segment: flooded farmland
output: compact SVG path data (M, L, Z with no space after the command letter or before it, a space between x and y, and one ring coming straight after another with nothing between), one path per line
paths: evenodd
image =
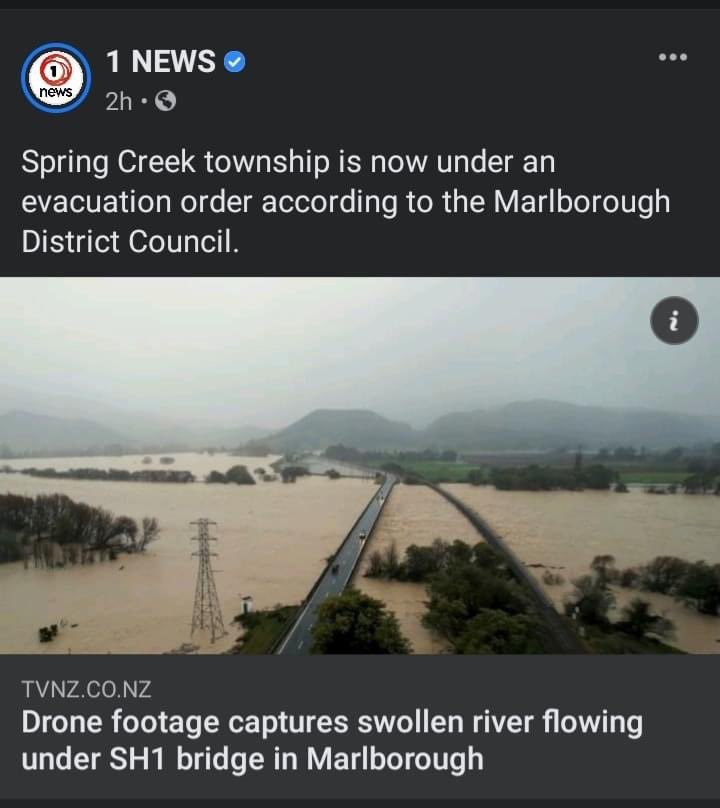
M192 638L204 653L228 649L239 633L229 622L240 610L242 596L251 595L257 608L300 602L376 489L369 480L301 478L294 484L259 482L256 486L206 485L200 481L212 470L225 471L234 464L267 469L274 458L246 458L220 454L178 453L169 468L193 472L200 482L184 484L47 479L18 474L0 474L0 491L31 495L55 492L135 518L157 516L163 530L144 555L121 555L117 561L57 569L23 569L22 563L0 564L0 653L162 653L189 641L196 568L190 522L204 516L217 522L216 582L229 636L211 646L201 634ZM525 564L555 568L566 580L562 585L544 587L559 606L571 587L570 580L584 573L595 555L611 553L620 567L642 564L662 553L720 563L720 497L650 496L636 489L623 496L607 492L501 492L491 488L449 483L446 488L478 511L502 535ZM382 600L395 612L416 653L442 653L445 645L422 626L425 585L367 579L363 575L370 553L395 543L401 556L409 544L428 545L437 537L474 543L480 537L466 519L444 499L426 487L398 485L390 496L354 580L355 586ZM698 615L665 595L641 594L677 624L676 645L686 651L720 653L720 619ZM98 458L55 458L9 461L13 468L110 468L134 470L161 467L158 455L145 464L142 456ZM63 620L68 623L54 643L39 644L37 628ZM636 594L634 590L617 590L619 607ZM533 567L533 571L541 581L544 567Z
M117 561L57 569L23 569L22 563L0 564L0 651L7 653L162 653L189 641L197 561L191 554L197 545L189 540L195 531L188 523L204 516L217 522L216 582L228 636L213 645L196 633L192 641L206 652L227 650L239 633L229 622L240 611L241 597L251 595L258 609L281 603L299 603L325 565L324 559L336 549L376 489L370 481L343 479L331 481L321 477L299 478L296 484L262 483L252 486L93 481L35 478L18 474L0 474L0 491L29 495L55 492L132 517L157 516L163 532L144 555L120 555ZM245 458L219 454L211 455L176 454L173 469L192 471L200 479L213 468L224 472L235 463L266 468L273 458ZM14 467L96 468L144 468L141 456L117 458L73 458L14 461ZM36 636L38 627L62 620L69 624L54 642L40 645ZM149 468L159 468L157 456Z
M571 587L570 580L588 572L590 563L597 554L612 554L619 568L645 563L659 555L673 555L692 561L703 559L711 563L720 563L720 498L712 496L650 495L637 487L622 495L604 491L505 492L489 487L475 487L463 484L449 484L444 487L477 511L498 531L525 565L542 564L561 574L566 582L559 586L545 586L546 591L559 606ZM667 596L633 590L616 589L619 608L637 595L652 603L656 611L663 612L676 623L676 640L672 643L684 650L697 653L720 653L720 619L695 613ZM544 570L538 567L531 569L541 581Z
M180 452L163 455L154 454L150 455L133 454L110 456L79 456L12 459L0 461L0 466L18 470L31 468L40 469L52 468L58 471L66 471L72 469L114 469L131 471L138 471L150 469L170 469L180 471L190 471L200 481L213 470L224 471L236 464L244 465L251 471L261 468L270 471L269 465L280 457L278 455L263 457L241 457L222 452ZM171 463L162 463L161 458L171 458Z

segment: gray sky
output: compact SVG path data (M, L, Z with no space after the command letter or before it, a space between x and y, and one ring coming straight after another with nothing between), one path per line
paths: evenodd
M720 324L720 279L649 278L531 279L490 278L208 279L136 278L3 278L0 341L3 347L2 402L28 393L54 411L65 400L75 416L85 401L177 419L216 420L224 425L283 426L317 407L366 408L420 426L446 411L485 407L521 399L550 398L582 404L633 406L720 415L720 377L717 371ZM649 328L649 313L658 299L676 294L693 300L700 313L700 330L684 346L668 346L655 339Z

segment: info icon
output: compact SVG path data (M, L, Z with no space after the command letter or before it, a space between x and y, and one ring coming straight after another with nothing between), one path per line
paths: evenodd
M665 343L674 345L685 343L693 337L699 327L699 315L693 304L681 297L668 297L656 304L651 315L651 327L656 337Z
M87 97L91 84L91 71L86 57L76 48L65 43L53 42L39 46L28 55L23 64L20 76L21 88L27 100L36 108L44 112L54 114L65 113L77 108Z

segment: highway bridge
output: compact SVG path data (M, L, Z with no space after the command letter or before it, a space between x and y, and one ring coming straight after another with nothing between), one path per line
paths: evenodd
M315 622L317 609L328 596L340 594L347 586L356 568L368 539L397 480L394 475L387 475L384 481L362 513L304 603L299 615L278 645L275 653L282 655L302 655L308 653L312 640L311 630Z

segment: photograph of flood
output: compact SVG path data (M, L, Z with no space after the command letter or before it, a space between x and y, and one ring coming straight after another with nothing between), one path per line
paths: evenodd
M720 654L720 379L714 371L720 326L711 315L720 305L720 280L682 278L66 278L3 278L6 315L0 321L5 366L0 386L0 654ZM700 323L683 341L664 338L690 310Z

